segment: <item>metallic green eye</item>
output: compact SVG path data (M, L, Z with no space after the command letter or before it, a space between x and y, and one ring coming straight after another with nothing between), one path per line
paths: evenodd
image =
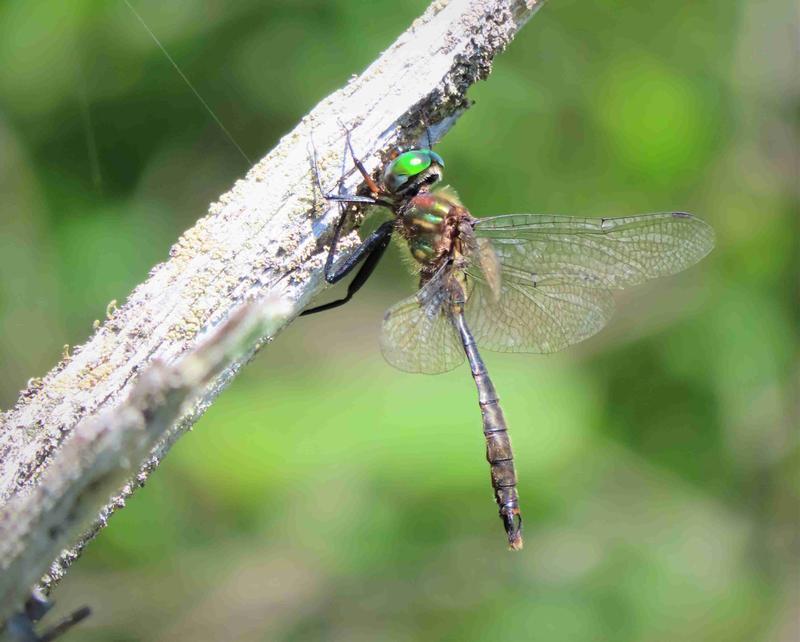
M434 163L441 167L445 166L442 157L430 150L422 149L403 152L386 167L383 177L383 182L387 189L394 193L401 191L406 185L412 183L411 179L428 169Z
M421 151L411 151L400 154L393 162L393 171L399 174L411 176L417 174L430 166L431 160L429 155Z

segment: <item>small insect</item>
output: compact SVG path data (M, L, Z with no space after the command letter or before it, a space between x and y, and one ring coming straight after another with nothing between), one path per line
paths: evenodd
M378 182L372 178L354 154L348 133L346 146L369 191L369 195L328 194L326 199L344 204L380 205L391 210L395 217L379 226L339 267L333 261L348 211L342 208L324 268L325 280L333 285L361 264L344 297L302 312L309 315L347 303L370 276L395 232L406 242L419 271L419 292L391 307L384 316L380 341L382 353L389 363L402 371L431 374L449 371L467 359L476 384L493 490L510 549L519 550L523 545L517 479L507 425L496 392L479 351L553 353L581 341L598 332L610 319L614 306L613 291L678 272L700 261L714 246L714 229L689 213L671 212L602 219L515 213L476 219L462 204L454 191L447 187L432 189L443 177L444 160L431 149L414 149L400 153L384 167Z

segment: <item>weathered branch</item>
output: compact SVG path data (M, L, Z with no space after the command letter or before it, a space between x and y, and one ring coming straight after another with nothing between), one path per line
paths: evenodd
M309 153L312 137L325 186L332 187L340 176L344 122L352 131L353 144L370 172L379 167L384 154L395 147L424 139L425 122L435 142L448 130L467 105L465 94L470 85L488 75L493 59L540 6L543 0L438 0L363 74L320 103L193 226L172 247L169 260L152 269L147 281L135 288L121 308L112 311L93 336L40 380L29 383L14 408L0 416L0 622L19 609L40 577L46 587L57 581L86 544L158 464L174 440L193 423L256 350L289 323L324 286L321 271L327 239L338 212L315 194ZM347 190L356 190L361 178L351 170L346 179ZM342 248L350 252L357 239L352 233Z

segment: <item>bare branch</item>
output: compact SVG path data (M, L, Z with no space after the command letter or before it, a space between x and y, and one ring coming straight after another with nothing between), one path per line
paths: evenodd
M343 139L342 122L352 129L353 144L371 173L390 149L425 139L425 121L435 142L445 133L468 105L465 95L470 85L488 75L493 60L544 0L438 0L366 71L320 103L192 227L171 247L169 260L155 267L119 309L109 309L109 316L85 345L78 347L42 379L31 382L13 409L0 416L0 611L0 624L21 608L35 583L50 569L43 581L45 588L54 583L106 521L146 479L178 436L187 429L255 352L291 321L321 289L325 246L338 212L315 196L309 152L312 135L325 187L333 187L339 176ZM355 191L361 178L353 171L346 177L346 189ZM353 233L342 246L345 252L352 250L357 239Z

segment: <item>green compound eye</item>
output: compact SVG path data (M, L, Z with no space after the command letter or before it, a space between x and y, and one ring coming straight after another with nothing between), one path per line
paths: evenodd
M402 154L396 158L393 164L393 171L399 174L408 176L415 175L427 168L431 163L431 159L429 155L421 151L410 151Z
M383 177L383 182L387 189L394 193L401 191L405 186L411 182L411 178L418 175L426 170L434 163L441 167L445 166L442 157L430 150L422 149L403 152L386 167Z

